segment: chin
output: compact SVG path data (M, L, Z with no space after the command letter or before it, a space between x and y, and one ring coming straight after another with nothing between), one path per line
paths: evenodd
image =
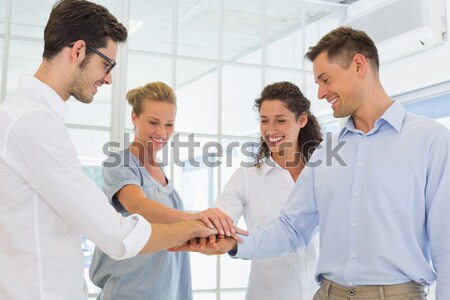
M80 100L82 103L89 104L93 102L93 98L88 99Z
M89 97L81 95L73 94L72 96L80 102L83 103L88 104L92 102L93 100L93 95Z
M337 118L341 118L346 117L346 115L337 111L334 111L333 113L333 117Z
M153 142L153 146L152 149L154 152L158 152L162 150L165 145L166 144L154 144Z
M271 153L276 153L274 154L281 152L281 149L278 147L270 147L269 149Z

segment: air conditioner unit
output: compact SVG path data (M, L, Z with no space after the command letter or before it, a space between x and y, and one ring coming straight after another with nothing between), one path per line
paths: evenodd
M356 29L365 31L375 42L379 51L380 63L385 64L431 48L444 43L444 34L447 30L444 0L396 0L386 2L380 6L374 8L347 20L346 25Z

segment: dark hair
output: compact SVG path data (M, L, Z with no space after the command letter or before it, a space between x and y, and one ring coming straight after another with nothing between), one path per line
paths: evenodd
M105 7L85 0L59 0L53 7L44 31L44 47L43 58L51 59L64 48L78 40L84 40L87 44L93 48L101 48L106 46L107 38L111 38L115 42L124 42L127 38L127 30Z
M327 52L328 58L329 61L336 62L346 69L350 66L351 61L356 54L362 54L369 60L377 73L379 70L379 61L378 52L374 42L365 32L348 27L344 26L335 29L323 36L315 46L310 47L305 56L307 58L313 63L318 55L325 51Z
M261 93L260 98L256 99L254 107L259 112L264 101L278 100L283 102L288 109L294 114L297 120L304 113L306 113L308 120L306 125L300 131L298 139L298 144L301 154L303 162L306 163L309 159L314 150L315 150L322 140L322 134L320 130L320 126L315 116L310 113L310 101L303 95L298 86L292 83L285 81L282 82L276 82L265 87ZM258 162L255 166L260 166L261 162L265 159L270 156L270 150L262 137L261 137L258 155Z

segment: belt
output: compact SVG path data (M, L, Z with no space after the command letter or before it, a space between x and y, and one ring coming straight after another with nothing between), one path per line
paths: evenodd
M349 287L343 286L332 281L324 279L321 285L321 289L326 291L326 294L341 297L356 297L359 299L378 297L381 299L384 299L384 297L397 296L401 296L408 297L408 295L425 295L424 288L424 284L415 282L413 281L405 283L392 285L367 285L363 286Z

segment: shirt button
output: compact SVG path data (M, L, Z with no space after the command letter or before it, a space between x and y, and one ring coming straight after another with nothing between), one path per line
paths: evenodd
M353 259L356 257L354 256L356 255L352 254L349 256Z
M354 222L350 225L354 228L356 227L356 222Z
M358 162L358 167L362 167L363 163L362 162Z
M366 141L368 138L367 136L366 136L362 139Z
M359 193L358 192L354 192L354 196L357 197L359 196Z

